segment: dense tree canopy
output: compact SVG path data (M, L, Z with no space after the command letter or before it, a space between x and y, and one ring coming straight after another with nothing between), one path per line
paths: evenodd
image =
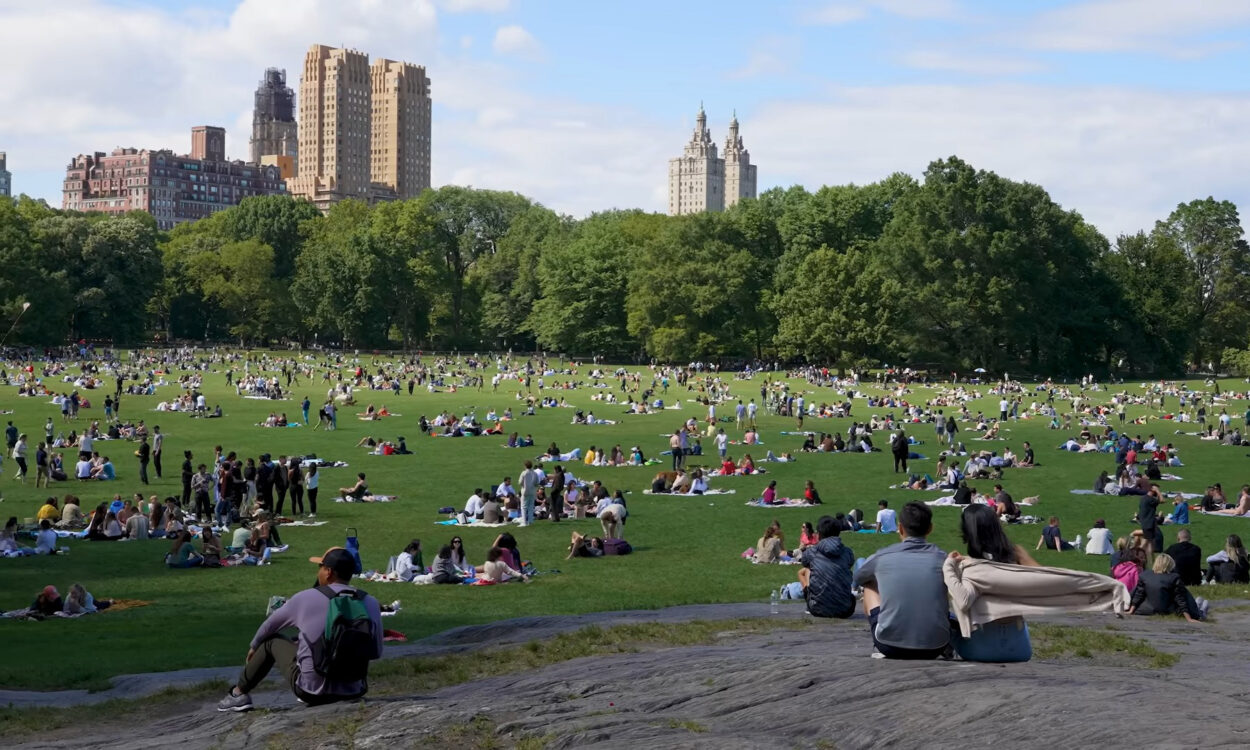
M145 213L110 216L59 211L27 198L0 202L0 310L6 329L31 302L12 334L12 343L51 345L82 338L128 344L164 339L208 342L329 344L360 348L553 350L575 355L666 360L781 358L818 362L842 368L907 362L932 367L1062 375L1091 371L1166 375L1208 366L1250 371L1250 253L1235 205L1211 197L1185 203L1150 229L1109 242L1077 213L1058 206L1040 186L1008 180L952 157L932 163L919 181L899 173L871 185L773 189L723 212L673 218L636 211L610 211L574 221L514 193L444 187L408 201L371 206L346 201L322 216L311 204L281 196L246 199L241 205L162 234Z

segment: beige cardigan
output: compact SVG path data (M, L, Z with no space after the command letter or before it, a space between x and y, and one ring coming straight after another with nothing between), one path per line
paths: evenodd
M964 557L957 561L948 557L943 564L943 575L952 607L964 637L970 637L973 630L987 623L1007 618L1053 614L1064 612L1126 612L1130 602L1128 591L1123 584L1108 576L1059 568L1024 566Z

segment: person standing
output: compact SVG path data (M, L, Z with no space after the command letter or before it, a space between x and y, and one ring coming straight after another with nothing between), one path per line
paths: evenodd
M147 471L151 456L151 447L147 441L146 436L141 436L139 446L135 453L139 460L140 481L145 485L149 484L148 474Z
M162 468L161 459L163 447L164 435L161 433L159 425L154 425L153 432L154 431L152 449L153 466L158 479L162 478Z
M17 442L19 433L18 429L14 425L10 419L5 430L7 450L10 456Z
M908 472L908 460L910 449L910 445L903 429L899 429L894 435L891 446L894 462L894 472L898 473L901 467L903 472Z
M332 399L326 405L326 413L328 421L327 431L333 431L337 429L337 409Z
M181 507L186 508L191 497L192 490L191 485L194 472L192 461L192 452L189 450L184 450L184 460L181 466L181 478L182 484Z
M291 504L292 514L303 515L305 511L304 506L304 477L298 457L290 457L287 475Z
M301 407L303 418L303 423L307 426L309 423L310 399L306 396L302 399Z
M317 500L319 488L319 477L317 463L310 464L304 483L307 493L309 512L309 518L312 519L316 518L317 512Z
M17 438L12 448L11 456L18 465L18 472L13 479L25 481L27 470L27 463L26 459L27 453L27 436L22 432Z
M37 445L36 458L36 488L40 487L42 481L42 486L47 487L50 481L49 460L49 454L46 448L48 444L41 442Z
M524 464L524 469L517 480L521 488L522 506L522 525L528 526L534 522L534 512L537 495L538 476L534 470L532 461L526 460Z
M54 439L54 424L52 418L48 417L45 426L45 445L50 449L52 448Z
M273 471L273 479L277 497L275 511L277 515L281 515L283 510L289 486L287 460L286 456L280 456L276 465Z
M1157 553L1162 552L1162 533L1158 525L1157 510L1161 500L1160 490L1157 484L1151 484L1147 494L1141 496L1139 502L1138 519L1144 539L1152 545L1152 552Z
M945 432L946 418L942 410L939 409L934 419L936 437L939 444L945 439Z

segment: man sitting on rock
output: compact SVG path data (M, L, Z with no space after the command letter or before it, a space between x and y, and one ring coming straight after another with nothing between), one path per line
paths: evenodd
M942 570L945 553L925 539L932 530L932 512L924 503L910 502L899 513L899 532L902 542L878 550L855 574L854 582L864 588L863 601L873 635L874 647L873 658L914 659L933 659L943 655L949 647L950 635L949 605Z
M856 601L851 589L851 584L855 558L852 550L841 542L840 536L843 526L836 518L827 515L821 517L817 523L818 543L804 549L802 555L802 567L798 574L798 580L802 584L808 612L816 617L849 618L854 612Z
M374 597L352 587L349 582L356 571L356 561L346 549L334 546L323 557L309 559L318 564L317 587L298 592L271 614L259 628L251 643L245 666L236 686L218 703L218 712L244 712L254 707L249 693L260 685L271 669L276 666L298 699L305 704L316 705L360 698L367 692L367 674L369 662L382 656L383 639L380 604ZM298 629L295 641L279 634L286 628Z

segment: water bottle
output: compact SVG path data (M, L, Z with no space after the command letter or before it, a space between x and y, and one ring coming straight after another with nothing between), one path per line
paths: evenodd
M774 615L778 614L779 610L779 601L780 597L778 589L775 589L770 592L770 613Z

